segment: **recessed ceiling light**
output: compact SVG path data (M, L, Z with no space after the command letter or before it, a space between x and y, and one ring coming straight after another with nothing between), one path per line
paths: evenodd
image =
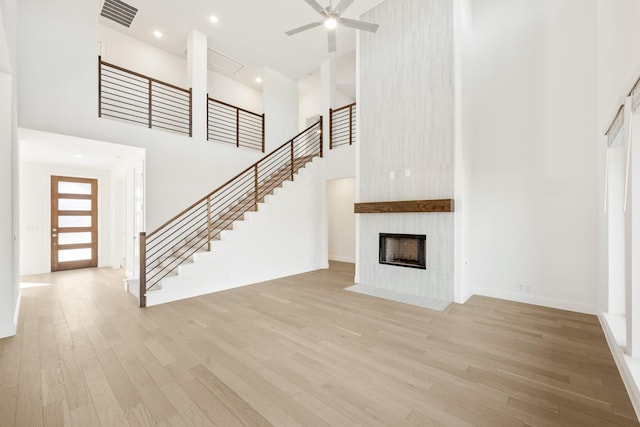
M214 15L211 15L209 18L210 21L215 24L216 23L219 21L218 17Z
M263 82L261 81L263 81L261 77L256 77L255 81L259 84Z
M79 159L84 158L84 155L80 154L74 154L74 157Z
M163 35L160 31L156 30L153 33L156 38L161 38Z

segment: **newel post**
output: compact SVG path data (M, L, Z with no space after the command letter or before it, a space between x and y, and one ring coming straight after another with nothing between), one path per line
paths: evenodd
M329 110L329 125L330 129L329 134L329 143L330 149L333 149L333 110L331 107ZM319 128L322 129L322 126Z
M102 65L101 56L98 56L98 117L101 117L102 107Z
M258 190L259 192L258 175L258 163L256 163L254 169L254 183L255 201L256 211L259 200L259 195Z
M290 170L291 177L291 181L295 180L294 179L294 139L291 139L290 143L291 157L291 172Z
M140 232L139 245L140 243L139 258L140 265L139 278L139 307L146 307L146 232Z
M152 80L148 78L148 127L152 129L152 101L153 97L152 90Z
M236 109L236 146L239 147L240 145L240 111L237 107Z
M263 112L262 117L262 126L261 124L262 130L262 151L264 154L265 150L265 115Z
M207 206L207 250L210 251L211 249L211 205L210 196L208 196L206 200Z
M353 143L353 105L352 103L349 107L349 145L352 145Z
M319 154L322 159L323 155L323 116L320 116L319 121L319 126L320 136L319 140L320 144L319 149Z

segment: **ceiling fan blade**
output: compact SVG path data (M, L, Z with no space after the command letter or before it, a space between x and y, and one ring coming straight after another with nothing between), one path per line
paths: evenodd
M338 22L344 25L344 26L360 30L362 30L376 33L380 25L367 22L350 19L344 18L340 18Z
M338 4L332 11L338 15L342 14L353 2L355 0L341 0Z
M308 24L302 26L285 32L286 35L291 36L298 33L317 27L323 24L320 20L320 22L316 22Z
M315 10L323 16L326 16L326 14L325 10L317 1L313 0L303 0L308 4Z
M327 31L328 37L328 49L329 53L335 52L336 50L336 31L334 30L329 30Z

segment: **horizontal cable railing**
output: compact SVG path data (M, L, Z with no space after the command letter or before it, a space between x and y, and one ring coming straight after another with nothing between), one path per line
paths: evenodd
M212 98L208 98L207 107L207 139L210 141L232 144L238 147L246 147L263 151L264 152L265 147L264 128L264 114L255 113L226 103Z
M356 116L356 104L354 103L335 109L330 109L330 149L345 145L351 145L355 142Z
M178 267L197 252L210 249L211 240L219 239L222 231L231 229L233 222L242 218L246 212L257 210L257 204L285 181L292 180L299 169L303 167L316 156L322 157L322 118L317 122L269 154L150 233L140 233L140 307L146 306L146 292L157 288L163 278L175 273Z
M191 111L192 95L190 89L184 89L106 62L99 57L99 108L98 113L99 117L106 117L186 135L192 136L192 120Z

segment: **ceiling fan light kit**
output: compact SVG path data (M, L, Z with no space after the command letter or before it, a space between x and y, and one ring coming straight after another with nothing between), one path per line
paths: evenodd
M338 22L336 18L332 16L325 18L324 23L325 27L330 30L335 29L337 26L337 22Z
M308 4L322 16L322 20L301 26L285 32L289 36L323 25L327 28L328 42L328 49L330 53L336 51L336 27L340 25L358 30L362 30L375 33L379 26L376 24L352 19L342 18L340 16L355 0L341 0L334 9L331 3L325 9L315 0L303 0Z

